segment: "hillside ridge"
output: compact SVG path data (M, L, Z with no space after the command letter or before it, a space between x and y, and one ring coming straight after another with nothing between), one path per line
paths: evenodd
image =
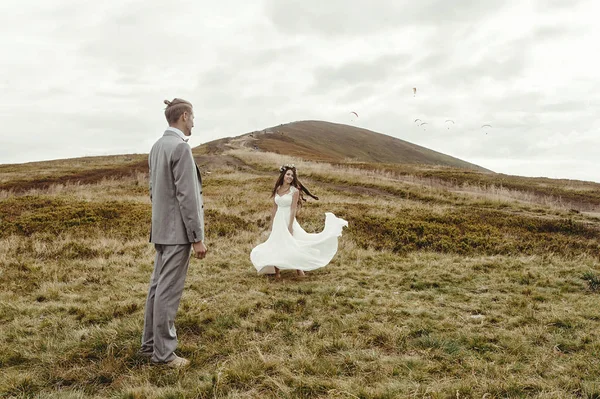
M196 148L204 147L209 154L221 153L227 149L241 146L248 147L258 151L264 151L302 158L307 160L329 162L358 162L446 166L483 172L494 173L488 169L398 138L359 127L318 120L304 120L279 125L247 133L240 136L220 139L204 144Z

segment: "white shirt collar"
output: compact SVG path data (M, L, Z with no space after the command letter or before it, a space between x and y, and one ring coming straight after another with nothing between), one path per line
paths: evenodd
M170 126L165 130L170 131L176 133L180 138L186 142L188 142L189 138L185 136L183 132L175 127Z

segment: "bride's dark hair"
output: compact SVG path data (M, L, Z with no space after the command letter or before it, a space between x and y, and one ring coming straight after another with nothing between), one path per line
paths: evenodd
M274 197L279 187L282 186L284 178L288 170L292 170L293 174L293 180L291 185L299 190L300 195L298 205L301 206L301 202L306 200L304 197L303 193L317 200L320 199L311 193L300 181L297 176L297 171L294 165L285 165L280 168L280 174L276 182L272 192L271 197Z

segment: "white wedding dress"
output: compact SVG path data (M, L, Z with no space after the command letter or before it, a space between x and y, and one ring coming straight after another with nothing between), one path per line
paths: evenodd
M275 193L275 201L277 209L273 222L273 228L267 241L255 247L250 254L251 261L259 274L275 274L275 266L280 269L288 269L310 271L326 266L337 252L338 242L338 237L342 235L342 228L348 226L348 222L336 216L332 213L326 213L325 227L322 232L315 234L305 232L294 217L292 234L288 231L293 193L298 190L292 186L289 192L281 196Z

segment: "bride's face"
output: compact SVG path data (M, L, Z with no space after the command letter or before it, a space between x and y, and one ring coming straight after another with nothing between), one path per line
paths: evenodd
M291 184L292 183L294 178L294 174L292 170L290 168L288 171L287 169L285 176L284 175L284 180L287 184Z

